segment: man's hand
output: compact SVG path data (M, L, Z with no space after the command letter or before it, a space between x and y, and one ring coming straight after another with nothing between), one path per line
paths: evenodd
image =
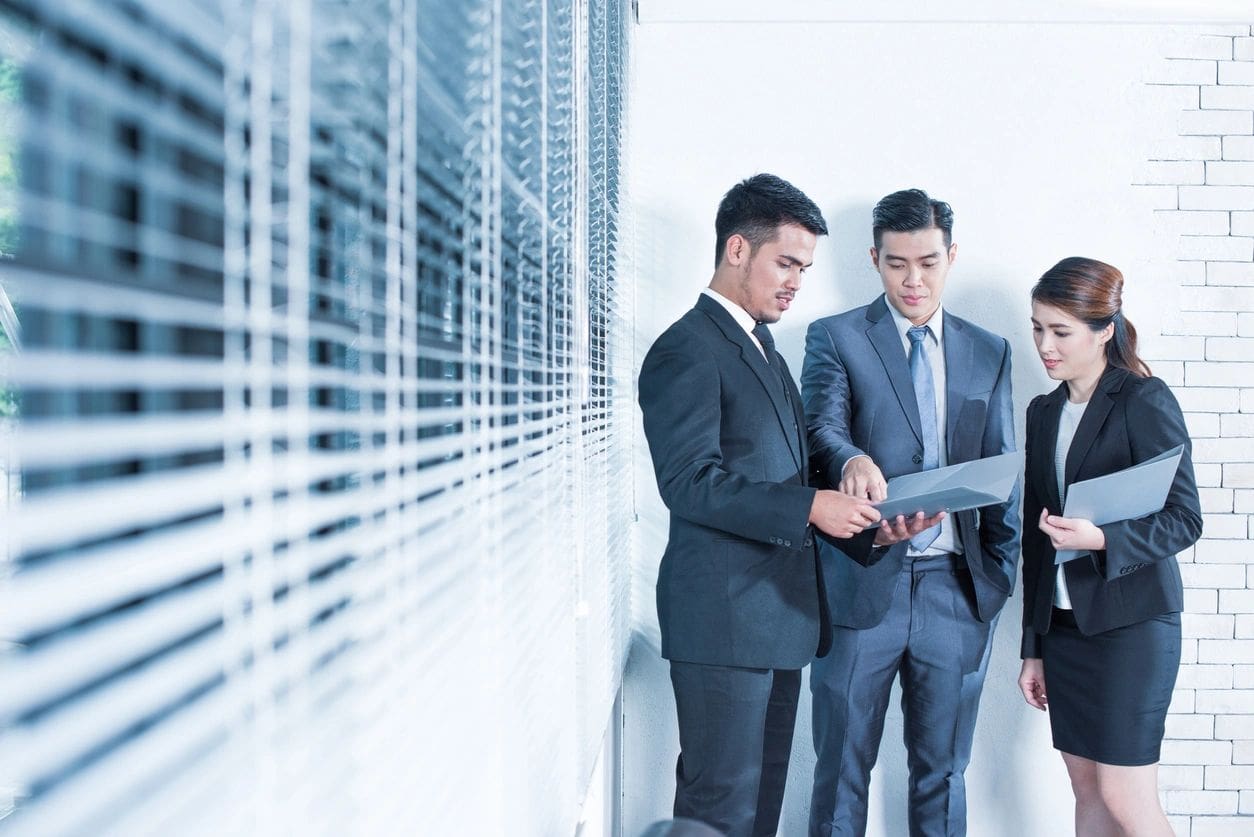
M1038 523L1039 529L1047 535L1056 550L1082 550L1095 551L1104 549L1106 545L1104 532L1090 521L1078 518L1071 519L1049 514L1048 509L1043 509Z
M888 546L908 539L938 524L948 516L944 510L929 518L925 518L921 510L909 518L899 514L894 520L885 519L881 520L874 542L876 546Z
M838 487L842 493L859 498L867 498L874 502L879 502L887 498L886 482L881 471L869 455L860 455L852 458L847 462L842 474L842 479Z
M819 490L815 496L808 521L830 536L838 538L850 538L880 520L881 516L878 510L866 499L849 496L833 490Z

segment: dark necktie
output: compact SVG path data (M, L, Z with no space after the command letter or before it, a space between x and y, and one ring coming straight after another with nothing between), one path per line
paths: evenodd
M907 332L911 345L909 357L909 366L919 412L923 442L923 470L930 470L939 467L939 448L934 380L925 340L931 333L927 326L911 327ZM914 536L909 542L919 552L926 550L941 533L939 524Z
M775 348L775 343L767 325L764 323L757 323L751 332L761 345L768 363L773 366L776 365L774 360Z
M761 345L768 364L775 370L786 401L791 404L791 399L788 386L784 379L782 367L775 349L775 343L767 325L763 323L757 323L751 332L757 339Z

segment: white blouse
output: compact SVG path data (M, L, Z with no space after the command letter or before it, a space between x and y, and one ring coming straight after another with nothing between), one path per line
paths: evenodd
M1059 496L1065 505L1065 466L1067 455L1079 423L1089 402L1076 403L1066 400L1060 415L1057 441L1055 451L1055 464ZM1066 583L1064 571L1065 564L1058 564L1057 569L1056 582L1053 601L1054 607L1071 610L1072 605ZM1057 509L1053 513L1061 515L1063 510Z

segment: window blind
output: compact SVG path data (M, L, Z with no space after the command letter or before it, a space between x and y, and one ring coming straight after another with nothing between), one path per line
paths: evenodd
M0 64L13 70L16 217L12 258L0 263L0 279L22 328L22 349L4 364L17 415L3 467L10 476L0 586L0 785L16 795L0 833L572 833L620 680L628 634L632 277L623 257L626 183L620 162L630 4L542 0L269 0L0 2Z

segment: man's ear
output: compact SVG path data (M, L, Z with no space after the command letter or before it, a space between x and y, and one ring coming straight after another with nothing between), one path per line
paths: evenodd
M751 257L751 245L745 237L739 234L732 234L728 239L725 246L724 259L729 265L738 266L746 262Z
M956 242L950 244L948 251L948 262L952 265L956 259L958 251L958 246Z
M878 262L878 252L876 247L872 246L869 250L869 254L871 258L872 264L877 271L879 267Z

